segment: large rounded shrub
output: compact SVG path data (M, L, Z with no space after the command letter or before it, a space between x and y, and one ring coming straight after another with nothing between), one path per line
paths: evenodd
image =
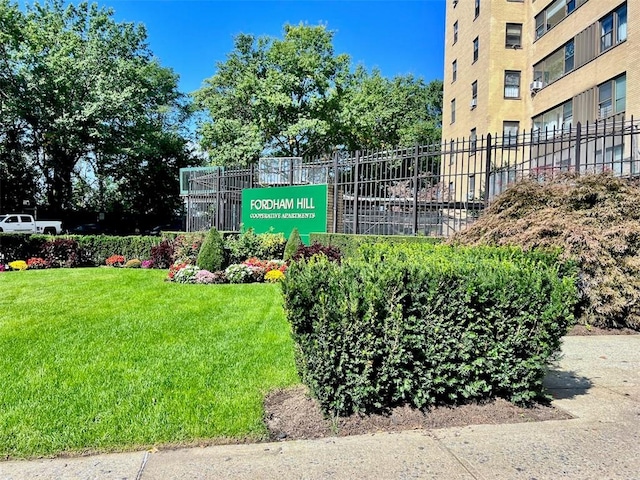
M200 248L196 263L199 268L213 272L216 271L221 270L224 262L224 244L222 236L216 228L212 227L207 234Z
M519 182L500 195L474 225L450 238L449 243L471 245L518 245L527 250L540 247L563 248L562 258L574 260L579 268L579 286L581 298L577 313L580 322L600 327L628 327L640 330L640 207L640 187L636 181L614 177L607 173L580 176L567 174L543 183L533 179Z

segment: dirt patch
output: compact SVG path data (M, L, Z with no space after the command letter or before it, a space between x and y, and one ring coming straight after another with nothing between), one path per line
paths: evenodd
M306 387L298 386L289 389L274 391L265 398L265 417L271 440L292 440L318 438L330 436L342 436L417 429L430 429L483 424L519 423L549 420L562 420L572 418L568 413L550 406L539 405L533 408L520 408L502 399L498 399L484 404L471 404L452 408L438 407L426 412L405 406L393 409L388 415L354 415L344 418L339 418L334 421L325 419L322 414L318 402L309 396Z
M609 329L601 328L593 326L580 325L576 325L571 328L567 335L572 336L587 336L610 335L636 335L640 334L640 332L633 330L629 328Z

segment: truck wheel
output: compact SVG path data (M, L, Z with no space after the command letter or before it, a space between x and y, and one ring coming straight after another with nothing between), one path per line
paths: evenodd
M2 230L4 229L0 228L0 233L4 231Z
M55 229L53 228L47 227L49 228L45 228L43 232L46 235L55 235Z

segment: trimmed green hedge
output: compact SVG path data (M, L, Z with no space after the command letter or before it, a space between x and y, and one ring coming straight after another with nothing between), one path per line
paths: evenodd
M573 311L577 296L574 269L564 265L564 275L554 264L555 255L546 253L527 255L516 249L481 248L477 249L424 244L402 245L381 244L360 247L357 255L338 265L321 256L292 264L282 284L286 311L297 347L297 365L302 378L317 398L326 414L343 416L356 412L377 412L405 403L423 409L440 404L456 404L496 397L502 397L519 404L527 404L542 398L544 394L542 382L548 360L559 349L561 338L573 320Z
M104 265L106 258L114 254L123 255L128 260L136 258L142 260L150 258L151 248L161 241L160 237L148 236L128 236L124 237L100 235L66 235L52 236L32 234L12 234L0 233L0 252L4 257L5 262L16 260L26 260L32 257L44 257L51 253L51 248L46 248L57 241L67 239L76 241L78 245L78 252L74 259L59 259L61 264L92 266Z
M437 244L444 241L443 237L414 236L386 235L363 235L331 233L312 233L310 236L310 243L318 242L326 246L332 246L336 247L340 250L344 257L352 257L357 251L360 245L376 244L382 242L389 244L421 244L425 243L432 244Z
M151 258L151 248L159 244L161 240L158 236L118 236L96 235L88 235L82 236L70 235L60 237L65 238L75 239L78 243L82 256L82 264L86 266L97 266L104 265L106 259L113 255L123 255L126 260L136 259L143 260Z

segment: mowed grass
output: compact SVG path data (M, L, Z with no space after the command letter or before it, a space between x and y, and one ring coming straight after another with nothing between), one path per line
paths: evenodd
M263 420L263 397L269 390L298 383L289 328L284 315L279 286L267 284L229 285L183 285L164 282L166 271L96 268L47 270L0 273L0 458L23 458L54 455L67 452L117 451L164 444L188 444L209 439L240 438L262 439L266 432Z

